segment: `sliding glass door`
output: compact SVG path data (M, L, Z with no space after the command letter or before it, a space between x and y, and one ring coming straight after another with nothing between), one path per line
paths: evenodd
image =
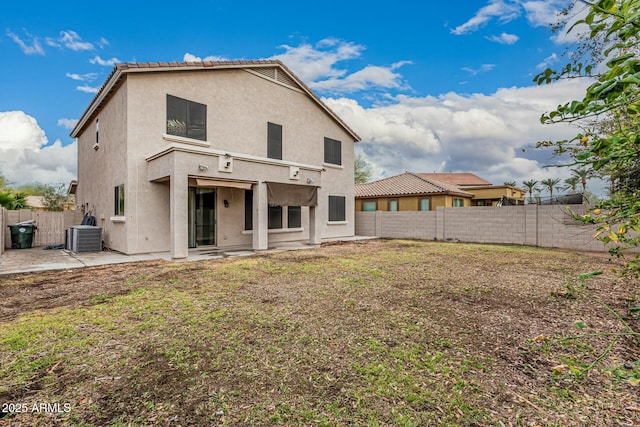
M212 246L216 244L216 188L203 188L189 187L189 195L188 199L189 207L189 247L208 246Z

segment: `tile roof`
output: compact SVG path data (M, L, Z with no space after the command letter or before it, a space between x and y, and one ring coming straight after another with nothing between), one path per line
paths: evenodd
M460 186L471 186L492 185L491 183L483 179L472 173L420 173L416 175L429 179L434 179L446 182Z
M182 62L117 63L81 117L70 135L75 138L80 134L86 124L118 88L125 79L126 74L134 72L175 71L234 68L238 69L260 67L276 67L284 71L306 93L358 142L360 137L334 112L301 80L279 60L236 60L232 61L204 61Z
M421 174L406 172L405 173L369 183L355 185L355 198L407 195L419 195L452 194L470 197L474 197L472 193L467 192L452 184L434 179L421 176Z

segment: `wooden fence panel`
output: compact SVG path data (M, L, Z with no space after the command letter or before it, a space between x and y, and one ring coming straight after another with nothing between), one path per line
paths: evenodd
M37 228L34 237L33 246L46 246L56 244L61 244L65 242L65 237L66 229L74 225L79 225L82 220L82 213L78 211L48 212L35 212L26 209L22 210L7 210L4 224L1 224L4 229L3 233L4 237L4 248L11 248L11 238L10 229L6 226L29 220L34 220Z

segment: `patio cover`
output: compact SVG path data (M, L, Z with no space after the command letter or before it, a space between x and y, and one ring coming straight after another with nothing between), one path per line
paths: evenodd
M247 190L251 190L253 188L251 183L235 181L228 181L207 179L195 178L196 186L199 187L211 188L212 187L222 187L235 188Z
M268 204L271 206L309 206L313 207L317 206L317 191L318 187L314 186L287 184L267 182Z

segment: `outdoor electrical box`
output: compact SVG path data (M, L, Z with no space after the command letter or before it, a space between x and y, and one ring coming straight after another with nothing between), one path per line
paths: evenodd
M102 250L102 229L101 227L86 225L76 225L67 229L66 243L65 248L73 252L98 252Z

